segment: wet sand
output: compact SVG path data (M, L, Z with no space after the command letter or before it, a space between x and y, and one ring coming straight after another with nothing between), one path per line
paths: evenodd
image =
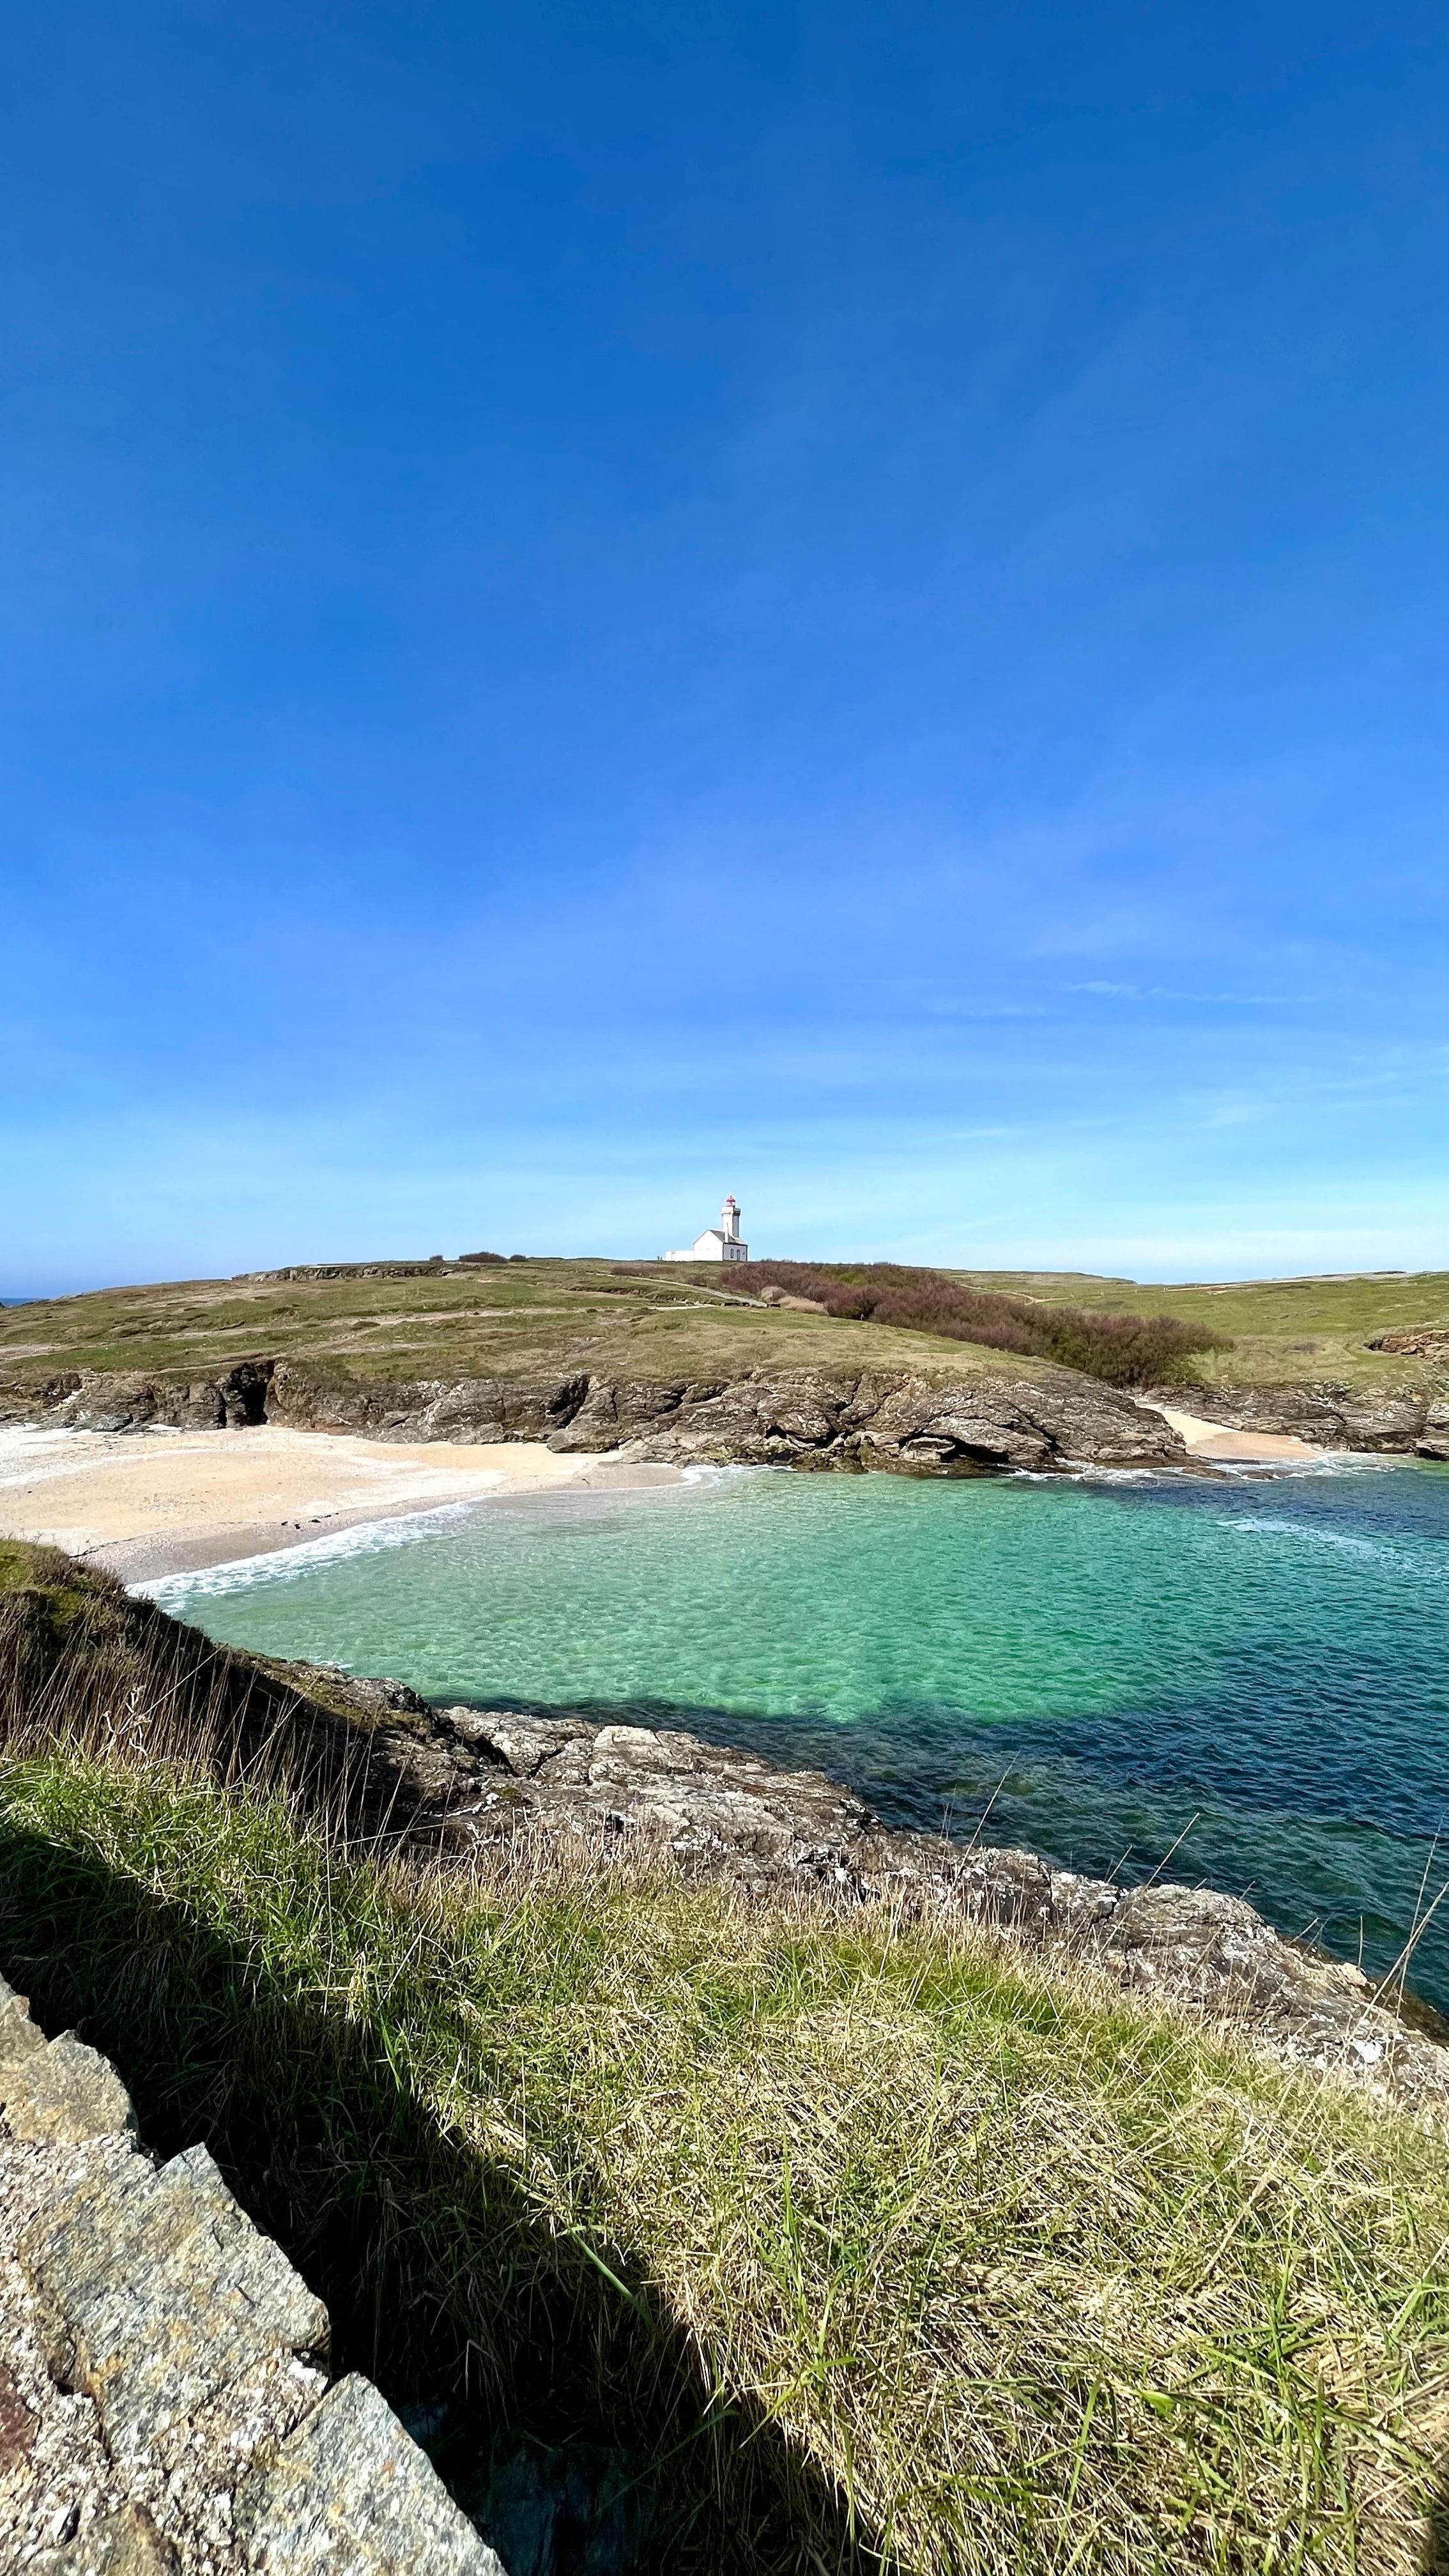
M562 1457L536 1443L406 1445L260 1426L253 1430L150 1431L134 1434L0 1429L0 1535L53 1545L137 1583L281 1549L368 1521L433 1511L447 1504L558 1490L616 1490L678 1482L677 1468L615 1464L593 1455Z

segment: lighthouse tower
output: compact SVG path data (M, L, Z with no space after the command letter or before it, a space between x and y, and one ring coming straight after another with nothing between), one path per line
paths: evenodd
M706 1230L690 1248L665 1252L664 1260L682 1262L712 1260L724 1263L744 1263L749 1259L748 1245L740 1238L740 1207L731 1193L726 1199L721 1212L721 1227Z

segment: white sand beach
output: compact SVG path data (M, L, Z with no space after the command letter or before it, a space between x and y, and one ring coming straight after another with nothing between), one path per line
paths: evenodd
M621 1489L678 1482L681 1470L667 1465L626 1465L595 1455L559 1456L538 1442L407 1445L274 1427L120 1434L16 1427L0 1429L0 1535L55 1545L136 1583L287 1547L364 1521L435 1509L445 1504L559 1490ZM1271 1466L1311 1460L1322 1453L1295 1437L1237 1431L1177 1409L1161 1408L1194 1459Z
M1266 1433L1236 1429L1166 1406L1152 1406L1180 1434L1190 1455L1213 1462L1266 1465L1310 1461L1326 1453L1292 1435Z
M619 1488L679 1481L676 1468L613 1464L592 1455L561 1457L538 1443L406 1445L260 1426L253 1430L151 1431L127 1435L18 1428L0 1430L0 1535L58 1546L136 1583L287 1547L365 1521L434 1509L444 1504L560 1489Z

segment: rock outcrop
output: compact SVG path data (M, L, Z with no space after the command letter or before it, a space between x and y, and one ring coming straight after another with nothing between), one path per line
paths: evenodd
M413 1381L368 1380L328 1373L306 1363L281 1359L270 1372L266 1419L300 1428L344 1431L407 1442L454 1441L546 1440L570 1424L589 1394L590 1378L582 1372L538 1380L472 1378Z
M1156 1408L1188 1403L1228 1428L1295 1435L1320 1448L1449 1458L1449 1390L1430 1373L1419 1384L1372 1391L1329 1381L1149 1391L1137 1398L1066 1368L1045 1367L1030 1376L999 1370L936 1380L913 1373L810 1368L761 1370L718 1381L615 1379L581 1370L543 1378L369 1379L307 1361L256 1356L239 1360L217 1379L114 1372L67 1372L30 1386L0 1387L0 1417L120 1433L152 1426L240 1428L267 1422L403 1442L535 1440L562 1450L668 1462L778 1463L936 1475L1025 1468L1044 1473L1072 1464L1185 1468L1189 1454ZM1433 1362L1444 1335L1437 1332L1381 1337L1381 1344Z
M1449 1364L1449 1326L1439 1325L1386 1332L1374 1337L1367 1346L1377 1352L1418 1357Z
M199 1429L244 1428L264 1423L274 1368L269 1360L245 1359L217 1379L170 1378L137 1372L64 1372L36 1386L0 1388L0 1420L38 1420L49 1426L118 1433L137 1431L156 1426Z
M369 1722L368 1759L377 1768L371 1803L394 1831L465 1859L516 1840L582 1840L603 1856L657 1853L693 1875L723 1878L755 1895L808 1887L847 1907L884 1901L896 1916L966 1917L1036 1950L1055 1949L1093 1964L1124 1986L1207 2019L1235 2023L1281 2062L1339 2068L1350 2077L1449 2117L1449 2030L1425 2007L1381 1997L1359 1968L1282 1937L1242 1899L1182 1884L1124 1887L1057 1868L1028 1851L959 1845L939 1836L888 1829L857 1794L820 1772L783 1770L752 1754L674 1731L458 1707L433 1711L402 1683L356 1683L327 1671L333 1692L358 1691Z
M557 1448L619 1447L625 1457L681 1463L704 1461L883 1469L925 1475L960 1474L1014 1468L1048 1471L1078 1462L1127 1466L1184 1466L1188 1455L1177 1433L1121 1392L1065 1370L1052 1369L1037 1377L985 1375L942 1382L877 1374L838 1377L818 1370L759 1372L721 1386L667 1389L597 1386L550 1444Z
M46 2042L21 1998L0 1980L0 2566L41 2576L494 2576L505 2573L374 2387L355 2375L328 2385L328 2316L275 2244L251 2225L202 2146L158 2166L137 2146L131 2105L112 2067L68 2034Z
M918 1376L820 1371L757 1371L727 1382L617 1381L580 1373L535 1382L478 1378L399 1382L350 1378L297 1361L242 1360L217 1381L112 1373L73 1373L0 1399L0 1415L89 1430L127 1432L153 1427L244 1427L264 1421L403 1442L541 1440L563 1451L606 1452L629 1459L787 1464L948 1476L1019 1467L1045 1471L1076 1463L1179 1468L1188 1463L1183 1443L1166 1422L1122 1392L1061 1368L1030 1377L993 1374L936 1382Z

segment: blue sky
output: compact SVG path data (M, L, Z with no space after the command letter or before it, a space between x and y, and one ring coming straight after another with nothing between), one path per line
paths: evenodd
M1202 1276L1449 1263L1445 634L1446 25L1438 6L1021 0L995 5L521 5L19 0L5 16L0 448L4 1029L0 1044L0 1289L8 1294L313 1258L476 1248L637 1253L689 1238L733 1188L755 1249Z

